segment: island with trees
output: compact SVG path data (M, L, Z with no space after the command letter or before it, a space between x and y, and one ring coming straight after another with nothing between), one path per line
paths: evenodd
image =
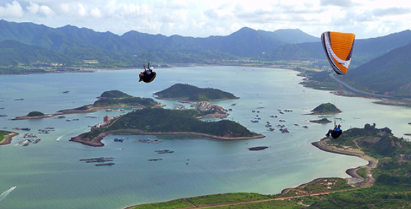
M314 108L311 112L313 113L311 113L312 115L329 114L341 113L341 109L340 111L334 104L328 103L324 103Z
M160 203L146 204L127 207L127 209L152 208L186 208L190 207L225 208L346 208L409 208L411 201L409 195L409 186L411 182L411 143L403 139L394 136L389 128L376 128L376 125L365 124L363 128L353 128L346 131L337 139L325 138L312 144L324 151L359 157L368 161L368 165L346 170L351 178L344 179L340 178L320 178L294 188L285 189L279 194L233 193L209 195L179 199Z
M192 102L211 101L231 99L238 99L240 98L235 96L231 93L227 92L217 89L211 88L200 88L187 84L174 84L174 85L164 90L154 93L154 96L158 99L177 99L183 102Z
M94 112L107 109L118 108L136 108L157 107L162 105L151 98L144 98L136 97L132 96L120 91L116 90L112 90L108 91L102 93L100 97L93 104L87 105L82 106L74 109L61 110L54 114L45 114L41 112L37 111L33 111L28 114L29 115L17 117L11 120L34 119L52 117L66 114L87 113Z
M76 137L71 138L70 141L74 141L93 146L105 146L100 142L104 137L112 133L125 132L129 132L139 134L166 135L196 135L203 136L215 139L228 140L235 140L261 138L266 137L263 135L251 132L243 126L233 121L223 120L216 122L206 122L202 121L197 118L210 112L192 109L184 110L174 110L159 108L146 108L133 111L114 119L109 122L98 127L93 127L90 132L84 133Z

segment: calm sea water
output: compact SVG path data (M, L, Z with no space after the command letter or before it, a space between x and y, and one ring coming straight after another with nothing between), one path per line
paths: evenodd
M343 118L340 122L344 128L361 127L366 123L376 123L378 127L390 127L396 136L402 136L411 129L408 124L411 110L406 108L373 104L371 99L336 97L328 92L304 88L298 84L302 78L291 70L236 67L186 67L184 68L158 69L158 76L152 84L137 83L139 70L100 71L93 73L67 73L61 74L0 76L0 108L0 113L9 116L0 118L0 130L10 130L14 127L28 127L41 138L41 142L24 147L16 144L26 132L21 130L10 145L0 146L0 194L16 184L17 188L0 201L0 208L25 208L29 209L62 208L121 208L129 205L163 201L179 198L219 193L238 192L255 192L267 194L279 193L284 188L293 187L319 177L348 177L345 173L346 169L368 163L358 158L323 152L312 146L311 142L319 140L332 125L313 124L307 121L319 118L306 114L321 103L335 102L343 112L337 116ZM119 90L134 96L152 98L153 93L169 87L176 83L185 83L199 87L212 87L233 93L241 99L213 102L233 111L227 119L238 122L252 131L266 135L264 139L259 139L227 142L192 136L166 136L110 135L103 140L105 147L95 148L67 141L72 137L89 130L89 126L100 122L105 115L119 115L120 111L67 115L65 119L50 118L34 120L13 121L8 119L27 114L35 110L49 113L93 103L100 94L109 90ZM115 166L97 166L79 161L80 158L114 157ZM277 130L271 132L264 126L268 120L272 125L283 124L290 130L290 134L283 134ZM140 138L157 138L164 141L158 144L133 143ZM37 130L50 126L56 129L49 134L37 134ZM270 146L266 150L255 152L247 151L251 146ZM154 151L161 149L175 150L174 154L158 154ZM291 113L279 114L277 109L292 109ZM158 101L170 107L178 101ZM122 143L112 141L117 137L128 138ZM249 122L257 117L262 118L258 124ZM162 161L149 162L150 158L163 158ZM67 123L66 119L80 119ZM282 124L278 119L287 120ZM71 91L67 95L62 91ZM271 119L270 115L279 115ZM304 129L304 124L310 128Z

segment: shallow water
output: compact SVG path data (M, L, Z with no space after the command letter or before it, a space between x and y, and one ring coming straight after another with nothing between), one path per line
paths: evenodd
M0 146L0 193L15 185L16 189L0 202L0 208L121 208L129 205L170 200L177 198L229 192L255 192L267 194L279 193L282 189L299 185L320 177L347 177L346 169L368 163L359 158L323 152L312 146L311 142L319 140L332 125L323 125L307 122L319 117L306 114L321 103L338 101L338 106L343 112L339 114L343 128L361 127L366 123L376 123L378 127L390 127L397 136L410 131L407 115L411 115L411 110L407 108L372 104L373 99L337 97L328 92L304 88L298 83L302 80L293 70L235 67L187 67L183 68L159 69L157 79L150 84L138 83L138 70L100 71L93 73L77 73L0 76L0 108L0 114L8 114L7 118L0 118L0 129L14 131L12 127L28 127L41 138L41 142L24 147L20 145L14 146L26 131L16 131L22 134L13 139L10 145ZM50 118L34 120L13 121L8 119L27 114L34 110L49 113L93 103L100 94L108 90L119 90L134 96L151 98L153 93L167 88L176 83L187 83L201 88L210 87L230 92L241 99L220 101L214 103L233 110L227 119L236 121L254 132L265 134L266 138L227 142L192 136L161 136L111 135L103 140L104 147L91 147L67 141L72 137L89 130L88 126L99 123L107 113L112 116L122 113L118 111L66 115L65 119ZM82 158L103 157L114 157L114 166L96 166L78 160ZM271 133L265 126L267 120L274 126L280 124L279 119L286 120L285 125L290 130L290 134L283 134L277 129ZM163 143L155 144L134 143L138 138L160 138ZM49 134L37 134L37 130L50 126L56 128ZM266 150L255 152L247 151L251 146L270 146ZM154 151L161 149L175 150L173 154L158 154ZM277 109L293 109L291 113L279 114ZM158 101L170 107L178 101ZM122 143L112 141L117 137L129 138ZM261 119L259 123L250 123L258 114ZM259 75L259 80L249 80L253 75ZM147 161L152 158L163 158L162 161ZM66 119L80 119L67 123ZM279 115L271 119L270 115ZM304 129L304 124L310 128ZM67 90L71 93L63 94ZM90 118L84 116L97 116Z

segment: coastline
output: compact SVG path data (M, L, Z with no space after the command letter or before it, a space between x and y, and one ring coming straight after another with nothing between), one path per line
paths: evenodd
M347 178L347 183L351 185L354 185L365 180L356 171L361 168L366 168L366 173L367 177L366 181L361 187L365 188L370 187L374 184L375 180L372 175L371 170L371 169L376 168L378 164L378 160L376 160L373 158L364 154L365 153L358 149L342 149L327 145L325 142L329 140L329 138L325 137L320 140L321 141L315 142L313 142L312 145L320 149L320 150L332 153L358 157L367 161L368 161L368 164L364 166L359 166L355 168L351 168L346 170L346 173L352 177L348 179Z
M342 190L343 191L353 190L361 188L367 188L372 186L375 182L375 180L370 172L371 169L377 167L378 161L366 155L362 151L356 150L345 150L331 147L325 143L329 139L325 137L319 141L310 143L314 146L323 151L330 152L330 153L346 155L360 157L360 158L368 161L368 164L364 166L359 166L355 168L350 168L345 171L352 178L346 178L348 184L352 186L364 181L364 179L357 172L358 169L363 168L367 168L367 177L366 182L359 187L355 188ZM338 190L334 191L310 193L306 195L302 195L287 197L278 197L271 199L263 200L259 201L282 200L289 199L294 197L305 196L310 196L338 192ZM321 177L300 185L296 187L292 188L286 188L281 191L280 194L284 194L293 189L300 188L312 183L326 179L329 179L333 177ZM125 209L132 209L136 207L142 205L146 204L137 204L133 205L122 208ZM173 200L186 199L184 198L179 198ZM206 207L210 207L213 205L203 206ZM245 201L246 203L251 201Z
M5 136L4 140L3 138L3 141L0 142L0 146L3 145L5 145L10 144L13 138L14 137L18 135L19 135L19 133L13 132Z
M40 116L19 116L12 119L10 120L19 120L36 119L47 118L52 117L69 114L88 113L95 112L103 110L119 108L144 108L144 106L126 106L122 105L114 106L94 107L91 105L87 105L90 107L86 110L77 110L76 108L72 109L59 110L57 113L51 114L47 114ZM165 106L160 104L155 106L153 108Z
M81 134L75 137L73 137L68 141L77 142L86 145L96 147L101 147L105 145L101 142L103 138L113 133L134 133L138 135L188 135L201 136L213 139L228 141L245 140L263 138L266 136L262 135L258 135L250 137L223 137L206 134L193 132L146 132L136 129L124 129L120 130L115 130L101 133L100 135L88 141L82 140L84 134Z

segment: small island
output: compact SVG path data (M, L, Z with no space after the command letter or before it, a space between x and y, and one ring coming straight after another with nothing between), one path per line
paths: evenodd
M158 99L162 99L171 100L176 99L182 102L186 102L191 103L191 102L212 101L232 99L238 99L240 98L235 96L231 93L227 92L217 89L211 88L200 88L187 84L174 84L174 85L164 90L154 93L154 96Z
M107 109L118 108L135 108L158 107L162 105L151 98L146 98L134 97L132 96L117 90L112 90L108 91L102 93L98 100L92 104L79 107L73 109L61 110L56 113L52 114L45 114L41 112L37 111L33 111L28 114L29 115L17 117L11 120L37 119L42 118L52 117L66 114L87 113L94 112Z
M309 121L313 123L317 123L324 124L333 122L331 121L326 118L323 118L319 120L311 120Z
M131 112L102 124L98 127L93 127L91 131L70 139L70 141L78 142L86 145L95 146L105 146L101 141L102 139L112 133L127 132L138 134L165 135L196 135L203 136L215 139L226 140L236 140L262 138L266 136L251 132L241 125L233 121L223 120L216 122L205 122L196 118L209 113L193 109L185 110L172 110L160 108L146 108Z
M320 105L313 109L311 115L331 114L339 113L341 113L341 110L340 110L334 105L330 103L324 103Z
M256 147L247 148L251 151L259 151L264 150L270 147L266 146L258 146Z

